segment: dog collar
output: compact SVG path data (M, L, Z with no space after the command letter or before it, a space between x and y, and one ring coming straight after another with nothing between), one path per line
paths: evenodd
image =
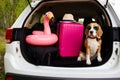
M101 40L101 38L97 38L96 37L97 41Z
M102 39L97 37L92 37L89 36L86 38L95 39L98 41Z

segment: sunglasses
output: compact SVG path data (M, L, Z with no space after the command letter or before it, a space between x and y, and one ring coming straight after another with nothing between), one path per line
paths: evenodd
M93 29L97 31L99 28L98 26L94 26ZM92 28L89 26L87 26L87 29L90 30Z

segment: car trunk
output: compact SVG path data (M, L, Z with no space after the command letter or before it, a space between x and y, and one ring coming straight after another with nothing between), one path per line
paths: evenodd
M36 65L57 66L55 67L86 67L97 66L102 65L108 61L111 56L112 52L113 37L113 33L112 29L111 22L107 13L104 8L98 2L94 0L57 0L53 0L51 1L44 1L40 3L39 4L31 13L27 18L23 27L22 27L20 44L21 46L21 51L23 56L28 62L33 64ZM100 24L103 31L102 40L102 44L101 55L103 59L103 61L102 62L98 62L96 58L93 60L91 65L86 65L86 64L85 60L79 62L77 61L77 57L61 57L59 54L58 41L56 44L48 46L34 46L26 43L25 39L27 35L33 34L32 33L32 31L37 30L43 30L43 24L40 23L40 18L46 11L51 11L54 13L55 19L55 23L50 26L52 33L53 33L57 34L58 27L58 23L62 20L62 18L65 13L69 13L73 14L76 21L78 21L78 19L82 19L84 20L83 23L84 27L93 19ZM84 47L85 46L82 46L82 50L85 50ZM84 35L83 40L84 42L85 36L85 35Z

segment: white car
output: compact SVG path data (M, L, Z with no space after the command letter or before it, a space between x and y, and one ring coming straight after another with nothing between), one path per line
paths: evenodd
M6 80L120 80L120 9L120 0L35 0L28 6L25 9L18 18L12 26L12 27L7 29L6 32L6 50L4 59L5 67ZM53 12L56 19L54 24L51 28L52 32L57 34L57 30L58 30L57 24L61 21L64 14L67 13L71 13L73 14L76 21L78 20L82 20L84 25L91 20L93 20L97 22L101 25L103 30L101 54L102 58L102 62L98 62L96 59L92 61L92 65L88 65L84 62L86 61L80 61L82 62L77 61L77 57L60 57L59 54L58 44L57 43L53 45L49 46L35 46L27 44L25 40L26 36L31 34L33 30L43 30L42 23L42 16L46 11L51 11Z

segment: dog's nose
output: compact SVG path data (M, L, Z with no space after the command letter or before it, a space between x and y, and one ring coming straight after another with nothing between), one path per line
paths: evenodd
M93 34L93 31L90 31L90 34Z

